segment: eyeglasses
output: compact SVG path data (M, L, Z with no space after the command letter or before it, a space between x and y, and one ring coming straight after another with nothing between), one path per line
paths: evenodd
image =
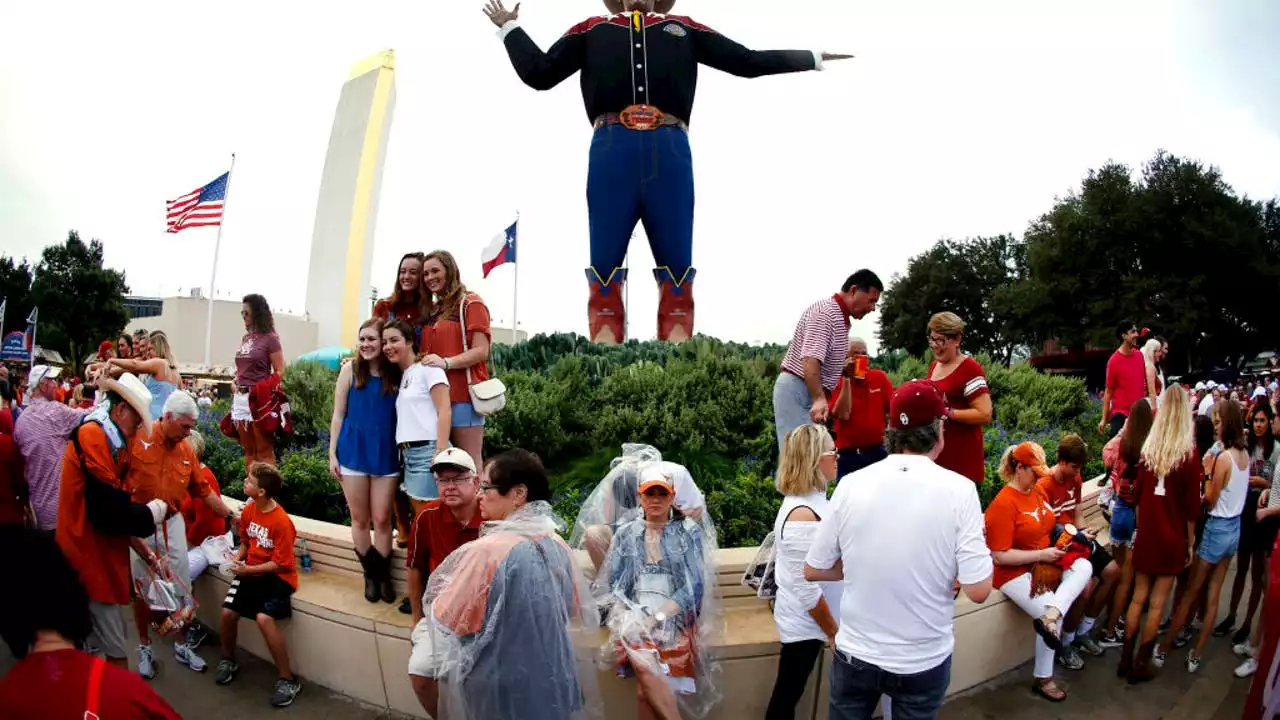
M949 336L937 335L933 335L931 334L927 336L928 343L931 345L942 345L946 343L950 338Z
M491 484L487 483L483 483L478 486L478 490L481 494L490 490L498 490L498 486Z
M664 498L670 495L665 489L655 488L644 491L645 496L653 498Z
M834 449L826 451L821 454L822 457L834 457L838 455L838 451Z
M436 476L437 485L462 485L468 483L473 479L471 475L467 475L452 477L446 477Z

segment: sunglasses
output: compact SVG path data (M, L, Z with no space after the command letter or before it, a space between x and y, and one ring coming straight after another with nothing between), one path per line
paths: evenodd
M658 488L652 488L645 491L643 494L648 497L657 498L664 498L670 495L670 493L664 489Z

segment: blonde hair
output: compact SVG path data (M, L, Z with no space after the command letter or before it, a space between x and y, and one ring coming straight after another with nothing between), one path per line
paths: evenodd
M1154 356L1155 352L1162 347L1162 342L1153 338L1148 340L1141 348L1141 352L1144 357L1147 367L1153 367L1157 364Z
M950 312L940 312L931 317L928 324L928 332L934 332L949 337L958 337L962 336L965 328L965 323L957 314Z
M169 342L166 334L162 331L157 330L150 334L149 340L156 357L164 359L170 368L176 368L176 363L173 357Z
M206 442L203 436L198 430L192 429L187 437L187 441L197 458L202 458L206 450Z
M1161 410L1156 414L1152 428L1142 448L1142 461L1159 478L1165 477L1195 451L1194 427L1187 392L1179 385L1173 384L1162 393Z
M1018 466L1023 464L1013 457L1014 452L1020 445L1014 445L1006 448L1000 460L998 468L998 475L1006 484L1014 480ZM1036 460L1036 465L1047 465L1046 456L1042 446L1033 442L1020 443L1029 446Z
M812 491L825 490L828 481L819 467L819 462L823 454L834 450L834 442L824 426L813 424L807 424L796 428L785 436L775 485L778 491L784 495L802 495Z

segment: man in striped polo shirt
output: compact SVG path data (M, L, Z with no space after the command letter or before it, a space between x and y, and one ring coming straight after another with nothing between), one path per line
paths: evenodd
M800 318L781 366L781 371L775 383L773 397L776 432L780 454L786 434L795 428L807 423L824 423L829 415L828 397L835 387L842 373L848 348L848 336L851 318L860 319L874 310L883 289L882 282L875 273L867 269L862 269L849 276L838 293L811 304Z

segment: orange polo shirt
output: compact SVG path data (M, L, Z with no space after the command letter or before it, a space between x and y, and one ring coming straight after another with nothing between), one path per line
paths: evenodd
M77 571L91 600L104 604L127 605L131 602L131 585L129 558L130 538L123 536L113 536L99 533L86 517L85 496L86 478L73 444L68 441L62 465L56 532L56 541L69 562ZM93 477L114 487L123 489L129 455L125 448L114 454L103 428L95 423L84 423L75 430L83 453L84 466Z
M129 441L130 464L126 478L135 503L145 503L157 498L163 500L175 509L179 508L184 497L189 496L196 499L209 495L210 489L207 481L200 472L200 463L190 445L184 439L172 444L165 439L160 421L155 421L149 438L145 439L138 435Z
M834 408L843 392L852 392L849 419L842 420L832 415L836 449L863 448L882 444L884 440L889 405L894 389L891 381L882 370L868 369L864 381L842 376L835 387L828 406Z

